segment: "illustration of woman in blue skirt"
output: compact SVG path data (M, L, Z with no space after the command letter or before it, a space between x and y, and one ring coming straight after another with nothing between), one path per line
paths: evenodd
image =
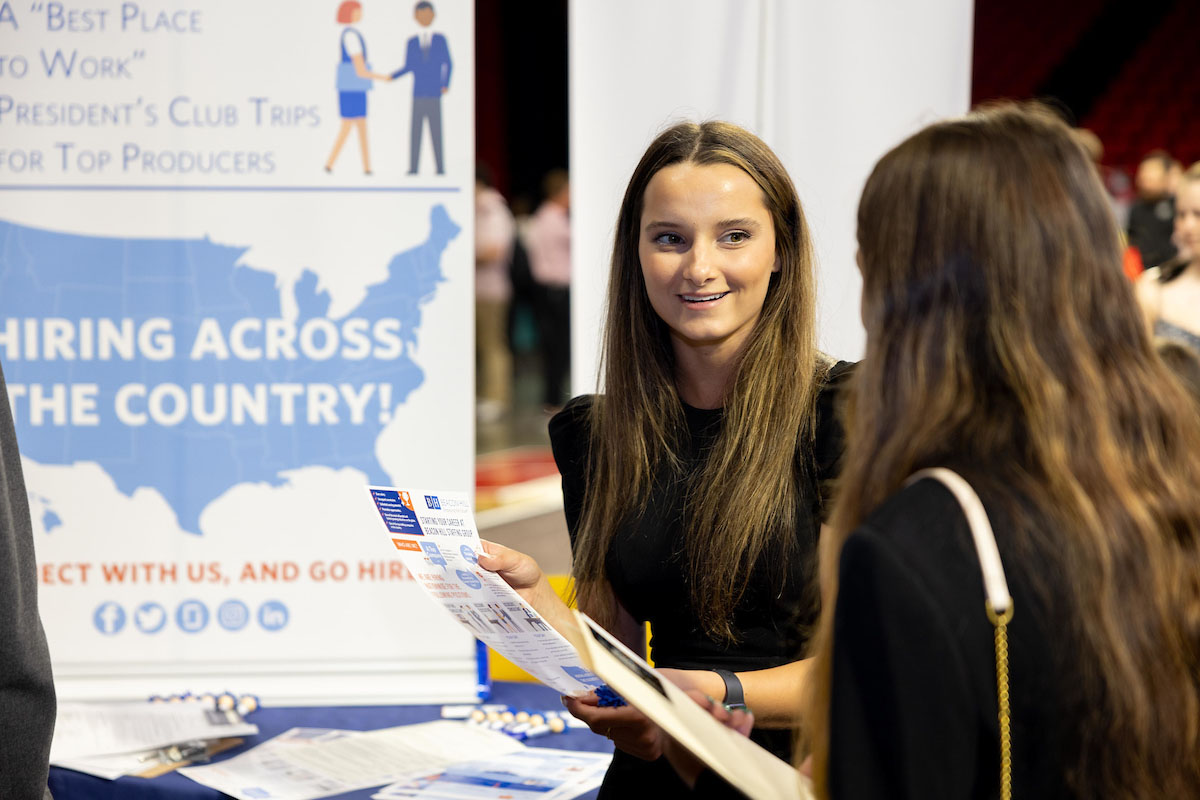
M337 72L337 84L340 114L342 122L331 153L325 165L325 171L330 173L352 127L357 131L361 152L364 174L372 175L366 129L367 93L372 87L372 80L390 81L391 77L385 74L372 72L367 59L365 41L360 32L351 26L362 20L362 4L356 0L344 0L337 9L337 22L343 25L340 40L340 59Z

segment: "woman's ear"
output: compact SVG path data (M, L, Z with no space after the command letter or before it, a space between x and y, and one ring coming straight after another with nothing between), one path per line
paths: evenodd
M774 261L771 272L774 273L779 273L781 270L781 260L779 255L777 254Z

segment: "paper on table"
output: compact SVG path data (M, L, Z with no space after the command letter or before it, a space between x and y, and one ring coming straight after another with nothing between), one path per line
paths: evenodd
M573 647L500 577L477 566L477 554L482 548L466 493L457 492L430 493L386 487L368 487L397 555L425 590L471 633L542 682L563 694L583 695L602 683L584 667Z
M182 768L179 772L197 782L243 800L307 800L377 786L434 770L441 770L467 753L485 758L524 750L524 745L501 733L455 721L438 721L365 732L322 731L311 729L293 729L233 758L212 764Z
M122 703L59 703L50 759L55 764L66 760L132 752L158 748L185 741L222 738L257 734L258 728L231 711L208 710L195 703L152 704L144 702Z
M745 737L719 723L690 697L585 615L574 611L579 624L578 641L574 642L589 667L634 707L642 712L679 743L753 800L802 800L813 797L808 782L791 766Z
M103 756L97 756L75 759L61 760L54 762L56 766L110 780L123 776L143 771L156 762L159 748L143 751Z
M611 761L609 754L539 748L528 748L499 759L477 760L455 764L445 770L388 786L371 797L375 800L397 800L404 798L427 800L557 800L570 800L599 786Z

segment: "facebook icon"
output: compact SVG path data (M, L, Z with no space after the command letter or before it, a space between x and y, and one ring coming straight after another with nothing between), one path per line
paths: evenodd
M125 626L126 615L122 607L114 602L108 601L97 607L93 616L94 625L99 632L105 635L113 635L119 632Z

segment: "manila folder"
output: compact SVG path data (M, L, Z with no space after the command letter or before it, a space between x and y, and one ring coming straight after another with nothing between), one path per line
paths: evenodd
M806 800L812 797L810 783L791 766L747 738L721 724L684 692L581 612L574 611L580 628L568 637L579 651L584 663L630 704L645 714L665 732L736 788L754 800Z

